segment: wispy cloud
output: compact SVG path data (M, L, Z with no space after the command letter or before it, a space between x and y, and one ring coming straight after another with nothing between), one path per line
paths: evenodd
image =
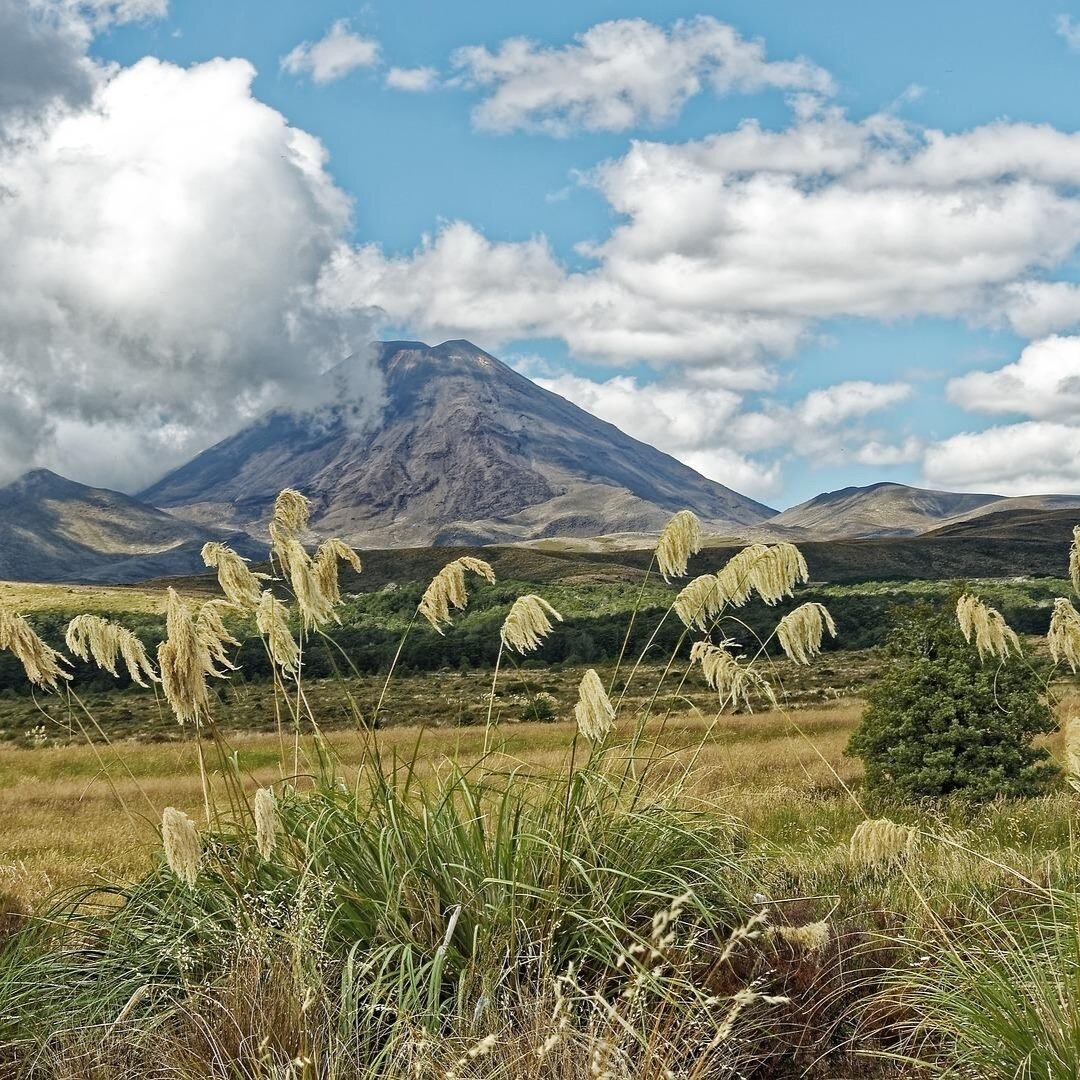
M1066 43L1071 50L1080 51L1080 23L1076 22L1070 15L1062 13L1058 15L1055 21L1055 31Z
M436 68L429 66L410 68L391 67L385 76L385 84L390 88L408 92L425 92L435 89L439 82L439 74Z
M378 42L352 32L347 20L337 20L323 38L315 42L306 41L293 48L280 62L282 70L297 75L307 74L316 84L324 84L341 79L356 69L375 67L380 61L380 50Z
M830 74L804 58L776 62L766 59L763 42L742 38L734 28L710 16L677 21L668 30L641 19L615 20L595 25L564 46L546 46L521 37L504 40L494 52L483 46L467 46L456 51L452 59L459 84L477 87L487 94L472 115L477 128L498 132L532 130L563 137L579 131L621 131L644 124L655 125L674 119L688 100L708 88L717 94L744 93L773 89L831 94L834 88Z

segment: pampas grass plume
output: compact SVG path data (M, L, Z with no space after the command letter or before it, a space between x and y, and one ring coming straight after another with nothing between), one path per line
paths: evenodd
M1055 602L1047 639L1052 658L1056 664L1064 660L1075 673L1080 665L1080 614L1067 598L1058 598Z
M216 542L208 542L202 547L201 556L206 566L216 568L219 584L229 602L241 611L251 613L258 604L261 591L260 578L265 578L266 575L252 573L245 560L229 546Z
M751 694L756 691L773 704L777 702L770 684L747 664L743 664L723 646L718 646L708 642L700 641L694 643L691 649L691 664L698 663L708 684L719 693L722 703L721 707L743 703L747 709L752 710Z
M265 860L270 859L276 846L277 816L277 804L272 790L268 788L260 788L256 793L254 801L254 817L256 832L256 847L261 857Z
M973 638L981 660L986 655L996 656L1005 661L1012 651L1021 652L1019 637L1007 624L1003 616L995 609L985 604L977 597L970 593L965 593L957 603L957 618L962 634L970 644Z
M160 681L143 644L131 630L107 619L93 614L82 614L69 621L65 637L67 646L75 656L84 661L91 659L101 668L116 678L118 660L122 658L131 680L144 688L149 685L145 679L155 682Z
M592 743L601 743L614 728L616 712L595 669L588 669L580 682L578 703L574 706L578 732Z
M780 938L800 951L811 954L823 951L828 945L832 937L830 924L825 920L796 926L778 925L769 927L768 936L774 938Z
M551 617L560 622L564 619L554 607L540 596L533 594L525 594L515 600L501 628L500 635L503 646L523 654L536 650L553 628Z
M299 673L301 656L299 647L288 625L288 613L286 605L266 589L261 595L260 600L255 612L256 624L258 631L265 641L271 659L284 673L295 676Z
M835 624L828 610L820 603L808 602L790 612L782 618L777 626L777 637L786 655L797 663L808 665L812 657L820 652L824 633L826 629L832 637L836 636Z
M6 609L0 608L0 650L10 651L21 663L29 681L43 689L56 690L60 679L69 680L72 676L60 666L67 662L62 655L43 642L24 617Z
M162 824L162 835L164 851L167 864L176 877L190 888L194 888L197 879L202 853L202 848L197 829L189 816L185 813L173 807L168 807L163 811Z
M338 538L330 538L323 542L317 550L313 562L313 572L321 592L330 604L337 605L341 600L338 574L339 562L348 563L357 574L362 572L361 559L351 547Z
M662 532L655 550L655 556L658 568L665 581L685 575L690 556L700 551L702 544L702 532L700 522L694 513L688 510L680 510L672 516Z
M485 560L466 556L454 560L443 567L434 577L423 594L417 610L439 634L443 634L445 626L451 625L450 607L463 611L469 602L465 583L465 574L470 571L491 583L495 583L495 572Z
M708 622L718 614L724 605L724 598L717 575L709 574L697 577L682 589L674 602L674 610L682 622L689 628L705 629Z
M914 851L917 844L918 834L916 830L885 818L862 821L855 829L850 839L849 852L854 861L870 865L877 865L892 862Z
M1070 578L1074 591L1080 595L1080 525L1076 525L1073 530L1073 539L1070 550L1069 570Z

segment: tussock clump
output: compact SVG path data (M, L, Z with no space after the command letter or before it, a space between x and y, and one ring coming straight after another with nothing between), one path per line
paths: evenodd
M171 586L167 592L166 637L158 647L158 664L163 691L179 722L198 721L208 713L210 701L205 677L225 677L226 673L217 666L236 670L223 651L225 644L239 644L228 632L222 620L222 611L230 608L227 603L215 600L204 604L197 617L193 615Z
M338 576L339 562L348 563L357 574L362 573L362 563L360 558L351 547L338 538L330 538L322 543L317 550L313 562L313 572L323 596L333 605L339 604L341 598Z
M1007 624L1003 616L995 609L985 604L977 597L967 592L959 600L957 606L957 618L962 634L970 644L973 638L981 659L988 654L1004 660L1014 651L1019 654L1022 649L1018 636Z
M445 565L434 577L425 591L418 606L418 611L440 635L451 622L450 607L463 611L469 602L465 583L465 572L472 572L491 583L495 583L495 573L491 566L483 560L472 557L461 557Z
M301 656L299 647L289 627L287 606L266 589L261 595L260 600L255 612L256 625L259 633L264 639L272 661L286 674L295 676L299 673Z
M29 681L42 689L57 690L60 679L69 680L72 676L61 667L66 661L62 655L42 641L24 617L0 607L0 650L10 651L21 663Z
M689 628L706 629L708 623L720 612L724 605L724 597L717 574L708 574L697 577L681 590L674 602L674 610L682 622Z
M1047 638L1050 651L1055 664L1063 660L1068 663L1072 671L1076 672L1080 664L1080 614L1067 598L1056 598Z
M655 556L658 568L665 581L685 575L690 556L700 551L702 546L702 530L698 518L690 510L681 510L672 516L662 532L655 550Z
M515 600L501 628L500 635L503 646L514 650L521 654L533 651L539 647L543 640L553 629L552 618L560 622L564 619L554 607L540 596L533 594L525 594Z
M90 614L82 614L71 620L67 628L65 638L67 646L75 656L84 661L91 659L101 668L116 678L118 660L123 659L128 673L133 682L145 688L151 682L160 681L143 644L133 632L125 627L102 617Z
M614 728L616 712L595 669L588 669L580 682L578 701L575 706L575 714L578 730L583 737L594 743L601 743Z
M862 821L855 829L850 840L849 851L853 861L871 865L887 864L910 854L915 850L918 842L917 830L885 818Z
M276 846L277 818L277 804L272 790L268 788L260 788L256 793L254 801L254 819L256 835L256 847L261 857L266 860L270 859Z
M833 637L837 636L835 624L828 610L821 603L807 602L781 618L777 628L777 637L786 655L795 662L806 665L820 652L825 629Z
M202 847L198 832L191 818L185 813L173 807L168 807L163 811L162 824L162 838L166 862L177 878L190 888L194 888L198 876L199 866L202 856Z
M256 574L250 570L245 559L228 546L217 542L208 542L203 546L201 554L205 565L217 569L218 582L228 601L239 610L246 613L252 612L258 604L261 591L260 579L265 579L266 575Z
M774 691L767 681L748 664L740 664L737 658L724 647L699 640L691 647L691 663L698 663L708 684L720 694L721 708L742 704L752 712L752 694L759 693L775 706L776 700Z

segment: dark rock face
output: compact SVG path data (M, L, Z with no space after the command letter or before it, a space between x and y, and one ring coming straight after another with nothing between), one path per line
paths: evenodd
M540 387L467 341L450 341L432 348L418 342L381 342L377 361L386 378L387 405L375 429L354 429L344 408L305 418L277 412L211 448L141 493L140 498L191 520L262 532L276 491L288 485L305 492L313 501L313 522L320 532L337 534L355 544L379 546L474 543L658 529L673 511L688 506L714 528L734 530L769 519L774 511L715 482Z
M130 582L161 576L187 574L205 569L200 556L202 545L210 539L225 540L247 557L259 557L265 549L246 535L199 527L118 492L81 485L44 469L36 469L0 490L0 578L25 581Z

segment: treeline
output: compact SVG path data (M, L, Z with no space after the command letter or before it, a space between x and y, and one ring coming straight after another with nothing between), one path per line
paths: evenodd
M305 675L311 679L351 673L372 674L387 671L416 609L423 585L413 585L348 598L340 612L342 624L307 639L304 648ZM535 584L504 582L496 586L475 586L467 612L460 614L444 636L436 633L421 618L413 621L397 666L401 673L492 667L499 647L499 627L514 596L527 591L549 591ZM562 605L566 616L534 658L545 663L591 664L614 660L623 649L637 588L612 585L609 590L592 586L583 603ZM826 649L862 649L882 645L888 632L892 608L913 598L881 591L837 593L810 587L800 592L798 603L815 599L828 605L839 629L836 641L826 641ZM668 608L671 599L654 591L633 619L626 654L636 657L649 645L649 658L664 660L676 651L687 656L692 637ZM771 608L757 601L739 610L716 631L750 649L769 636L779 618L794 605L794 601ZM1044 599L1023 598L1010 589L996 600L991 589L982 588L987 601L995 604L1020 634L1046 634L1052 606ZM271 668L262 643L248 624L236 624L233 631L241 644L234 657L248 680L271 677ZM132 628L153 655L165 632L162 617L128 612L104 613ZM38 631L53 647L63 649L63 633L73 612L43 611L28 616ZM128 684L125 676L115 679L91 665L74 662L73 686L98 691ZM9 653L0 653L0 692L30 693L21 665ZM942 581L939 594L923 598L939 606L949 603L958 586ZM564 587L558 599L560 603L573 592Z

